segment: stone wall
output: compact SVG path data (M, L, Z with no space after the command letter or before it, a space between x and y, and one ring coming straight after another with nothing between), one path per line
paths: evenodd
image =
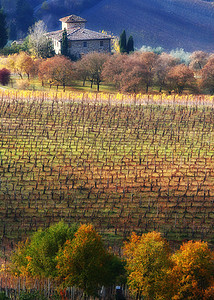
M85 22L70 23L68 23L62 22L62 29L63 31L65 27L66 31L67 29L75 27L85 28Z
M87 41L71 41L69 44L69 50L70 54L76 56L76 57L80 57L83 54L87 54L87 53L96 51L97 52L104 52L108 53L111 52L110 40L89 40ZM100 44L103 43L103 45Z

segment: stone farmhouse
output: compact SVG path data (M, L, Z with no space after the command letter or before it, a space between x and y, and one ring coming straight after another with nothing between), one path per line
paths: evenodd
M101 33L96 32L85 28L86 20L78 16L74 15L70 15L59 20L62 22L62 29L57 31L47 33L46 36L53 41L54 49L56 54L61 54L61 47L62 37L64 29L67 29L68 45L69 49L68 50L70 54L78 58L87 53L95 51L98 52L111 52L111 36Z

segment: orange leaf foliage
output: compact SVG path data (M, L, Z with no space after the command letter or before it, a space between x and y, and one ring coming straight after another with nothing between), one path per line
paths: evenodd
M214 278L214 256L212 252L208 247L208 243L197 241L198 242L189 241L181 246L180 250L175 253L172 257L174 263L174 267L172 270L172 275L174 278L176 294L173 299L207 299L203 297L206 297L211 293L211 288Z

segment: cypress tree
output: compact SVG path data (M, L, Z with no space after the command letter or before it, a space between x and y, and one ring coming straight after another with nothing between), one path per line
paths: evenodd
M67 56L68 56L68 41L67 34L67 30L64 28L62 39L61 52L62 55Z
M119 44L120 48L120 53L126 53L127 51L126 37L126 33L124 29L122 33L120 36Z
M2 48L6 45L8 37L6 23L6 16L3 11L3 9L1 9L0 12L0 48Z
M134 52L134 43L133 36L130 36L127 43L127 53Z

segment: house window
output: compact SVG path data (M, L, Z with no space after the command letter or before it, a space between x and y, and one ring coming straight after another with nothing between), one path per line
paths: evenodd
M87 47L87 42L85 40L83 43L83 47Z
M100 47L103 47L104 46L104 42L102 41L100 41Z
M73 47L72 46L71 41L69 41L68 44L69 48Z

